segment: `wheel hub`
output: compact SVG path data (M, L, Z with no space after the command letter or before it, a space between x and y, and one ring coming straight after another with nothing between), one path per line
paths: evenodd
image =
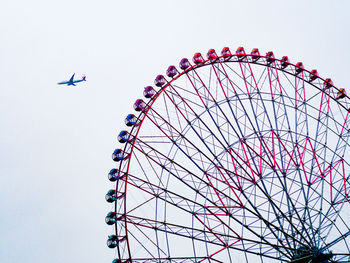
M292 259L291 263L327 263L331 261L329 261L333 256L334 255L330 252L331 253L322 253L320 249L316 248L314 248L306 251L302 251L296 254Z

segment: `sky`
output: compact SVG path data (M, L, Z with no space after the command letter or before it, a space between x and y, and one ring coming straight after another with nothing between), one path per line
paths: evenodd
M8 263L17 262L55 263L66 262L112 262L115 252L106 246L107 236L113 233L113 228L104 224L104 217L111 209L111 205L105 202L104 195L113 186L107 179L107 174L115 165L111 159L111 154L118 144L116 138L120 130L125 129L124 120L127 114L133 113L132 102L142 97L143 87L152 85L156 75L164 74L169 65L177 65L183 57L191 58L195 52L206 53L211 47L219 52L227 45L233 52L241 45L248 51L254 48L259 48L261 55L273 50L276 57L288 56L292 62L302 61L305 67L310 70L316 68L322 78L330 77L338 88L347 88L350 56L349 15L350 2L345 0L291 1L254 0L238 1L176 0L121 1L117 0L86 1L78 0L43 1L3 0L0 4L0 223L0 262ZM87 81L75 87L57 86L57 82L70 78L74 72L77 78L85 73Z

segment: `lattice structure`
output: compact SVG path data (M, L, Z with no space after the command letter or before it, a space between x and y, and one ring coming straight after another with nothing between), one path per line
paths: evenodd
M107 224L114 226L115 233L108 238L107 244L117 252L115 262L312 262L350 262L349 155L349 116L350 100L344 89L337 89L331 80L320 78L316 70L307 71L301 62L292 65L287 56L277 59L271 51L262 57L256 48L249 54L240 46L234 55L226 46L219 57L213 48L208 51L206 60L199 52L194 55L192 65L188 59L182 59L178 69L171 65L166 72L167 78L158 74L153 87L148 85L144 91L144 99L138 99L133 106L137 114L129 114L125 120L128 130L121 131L117 139L123 146L114 151L113 158L118 164L108 175L114 186L106 195L106 201L113 203L113 208L106 218Z

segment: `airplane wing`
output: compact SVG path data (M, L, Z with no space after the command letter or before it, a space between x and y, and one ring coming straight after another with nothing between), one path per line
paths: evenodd
M69 82L73 82L74 77L75 73L74 73L70 79Z

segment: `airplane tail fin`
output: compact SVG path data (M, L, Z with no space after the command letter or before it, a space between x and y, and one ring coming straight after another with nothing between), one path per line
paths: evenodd
M86 81L86 77L85 74L82 78L83 81Z

